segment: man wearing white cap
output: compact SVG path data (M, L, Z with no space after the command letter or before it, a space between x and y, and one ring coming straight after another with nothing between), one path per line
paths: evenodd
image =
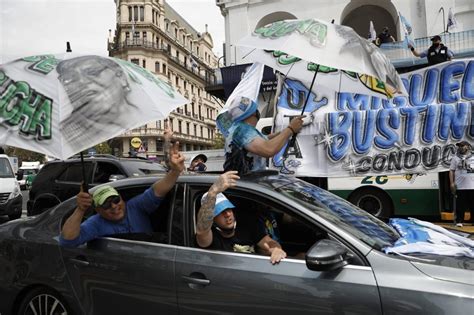
M169 149L169 171L164 178L156 182L143 193L125 202L114 188L108 185L103 186L97 189L92 196L87 192L83 191L81 185L81 190L77 197L77 207L71 216L66 220L59 238L61 246L70 247L75 247L102 236L118 234L133 233L149 233L153 232L149 218L149 214L156 210L165 196L173 187L180 174L185 168L184 162L185 158L179 151L179 143L177 142ZM85 213L93 204L97 213L86 220L82 222ZM165 139L169 140L170 135L165 135Z
M201 203L201 207L198 213L196 236L196 241L201 248L205 248L250 253L258 252L270 256L270 260L272 264L279 263L282 259L286 257L286 252L282 250L281 245L255 226L255 229L250 228L251 224L238 225L233 210L235 207L222 193L227 189L236 185L236 182L239 178L236 171L230 171L221 175L202 198ZM258 222L256 216L254 223Z

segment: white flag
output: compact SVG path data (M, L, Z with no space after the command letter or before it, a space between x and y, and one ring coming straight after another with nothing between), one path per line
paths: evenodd
M447 31L449 31L449 30L457 27L457 22L453 12L452 8L449 8L448 18L447 25Z
M411 23L399 12L399 15L401 23L400 23L404 36L404 43L405 47L414 46L414 41L411 35L413 30L412 29Z
M372 21L370 21L369 28L369 33L370 35L369 40L371 41L375 41L377 37L377 35Z

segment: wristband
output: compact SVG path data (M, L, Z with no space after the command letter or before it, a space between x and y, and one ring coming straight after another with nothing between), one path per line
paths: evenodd
M413 52L415 49L416 48L412 47L409 49Z
M293 135L297 133L295 131L291 126L287 126L288 130L289 128L290 130L291 131Z

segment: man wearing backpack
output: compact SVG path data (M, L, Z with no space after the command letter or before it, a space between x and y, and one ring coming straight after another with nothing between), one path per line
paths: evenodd
M255 128L260 117L260 114L257 108L257 104L248 98L242 96L239 108L245 108L242 114L234 119L233 123L229 130L225 145L226 155L226 160L224 164L224 171L236 170L240 176L251 171L265 170L266 166L266 159L272 157L282 149L291 136L298 133L301 129L303 124L303 116L298 116L293 118L287 128L277 133L269 135L268 137L264 135Z

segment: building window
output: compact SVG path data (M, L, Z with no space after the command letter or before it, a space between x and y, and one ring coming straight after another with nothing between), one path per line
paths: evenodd
M210 118L209 115L209 108L206 108L207 113L205 114L207 114L206 117L209 118Z
M201 106L200 104L198 107L198 113L200 119L202 115Z
M140 6L140 21L144 21L144 6Z
M179 62L179 57L180 55L178 50L176 50L176 57L178 60Z
M184 82L184 90L188 89L187 88L187 81L186 80L182 81Z
M200 97L200 89L198 87L198 97Z
M180 77L176 76L175 81L176 87L180 86L179 85L179 78Z
M185 112L186 116L188 112L188 107L187 106L189 105L185 104Z
M186 126L187 133L189 136L190 132L190 123L188 122L187 121Z
M125 33L126 41L128 41L130 37L130 32L127 32Z
M178 39L178 30L179 29L175 28L175 38Z
M192 144L186 144L186 151L191 151L192 150L191 145Z
M152 23L155 24L155 11L153 8L152 13Z
M165 25L166 32L169 32L169 24L170 23L166 22L166 27Z
M200 136L203 137L204 137L203 130L203 126L200 126Z
M169 121L169 127L171 130L172 132L174 128L173 127L173 118L170 118Z
M194 117L195 113L194 103L191 103L192 109L192 114Z
M155 72L158 73L160 72L160 63L159 62L155 62Z
M138 21L138 6L134 6L134 16L133 20L136 21Z
M146 42L147 38L147 32L143 32L142 35L143 33L143 42Z
M185 35L182 35L183 46L185 46L186 42L185 41Z
M192 47L193 49L192 44L192 40L190 40L189 43L189 47L192 52Z
M163 151L163 141L160 139L156 139L156 151L159 152Z
M199 47L196 47L196 52L199 58Z
M130 23L132 20L132 8L130 5L128 8L129 19L128 19Z
M194 124L194 135L197 136L197 126L198 125Z
M163 73L165 73L166 75L166 72L168 76L169 79L170 75L169 72L168 74L167 72L167 68L166 64L163 64Z
M156 127L157 129L161 129L161 121L159 120L157 121L156 122Z
M146 61L144 58L142 61L142 67L145 68L146 68Z
M168 121L166 118L164 121L164 129L168 128Z
M182 131L182 121L180 120L178 120L178 131L181 135Z
M134 58L130 60L131 62L137 65L139 65L139 59Z

